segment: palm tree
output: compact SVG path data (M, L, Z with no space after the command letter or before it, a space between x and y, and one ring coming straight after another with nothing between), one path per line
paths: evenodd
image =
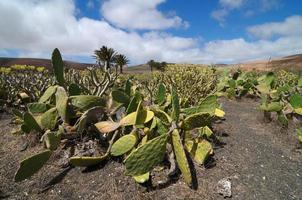
M125 55L119 54L117 56L116 54L114 61L116 64L120 69L120 72L122 75L123 71L123 67L129 63L129 60ZM117 72L117 67L116 70Z
M147 64L149 65L150 68L152 73L155 63L155 61L154 60L150 60L150 62L149 60Z
M107 46L101 46L103 47L98 50L95 50L94 53L93 57L96 58L98 64L100 67L102 63L105 69L105 70L109 70L116 54L115 50L111 48L105 47Z

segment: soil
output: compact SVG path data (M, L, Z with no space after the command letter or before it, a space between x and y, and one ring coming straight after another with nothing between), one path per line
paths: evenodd
M13 182L14 173L17 169L20 160L41 150L41 145L34 145L34 141L25 151L20 151L24 146L24 137L10 134L15 125L10 125L10 116L0 113L0 198L9 199L113 199L121 200L144 199L218 199L225 199L217 191L216 187L219 180L226 178L232 183L232 199L253 199L257 200L272 199L280 200L287 199L297 200L302 198L302 152L301 147L294 135L294 124L290 124L289 129L284 129L276 122L264 123L261 112L256 110L257 100L247 99L233 101L221 99L226 115L226 120L214 126L221 144L215 146L215 154L207 163L205 167L195 165L197 184L195 189L189 188L184 182L181 176L165 182L165 170L154 173L152 182L145 185L136 184L131 177L124 176L124 168L120 160L111 160L96 168L80 168L62 169L58 163L60 152L56 153L47 164L35 175L29 179L18 183ZM47 187L47 185L52 180L57 183Z

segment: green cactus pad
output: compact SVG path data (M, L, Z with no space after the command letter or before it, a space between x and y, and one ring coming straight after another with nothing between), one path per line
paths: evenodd
M147 182L150 178L150 172L148 172L142 175L134 176L133 177L136 182L141 184Z
M25 124L22 124L21 126L21 130L25 133L30 133L31 130L32 129Z
M136 176L144 174L152 170L154 166L162 162L165 153L167 140L168 136L169 135L165 134L148 141L147 143L139 147L129 155L125 161L126 171L126 175Z
M162 110L158 108L154 107L151 108L151 109L155 114L156 117L160 119L162 123L168 126L171 124L172 120L168 114Z
M69 121L68 104L68 97L66 92L64 88L62 87L58 87L56 93L56 107L59 115L63 120L63 121L68 123Z
M271 112L278 112L282 110L283 109L283 105L279 102L272 102L267 104L265 103L261 104L259 107L260 110Z
M190 169L186 155L184 148L182 144L181 139L179 133L177 129L175 129L172 133L172 140L173 148L176 158L177 163L180 170L181 171L185 181L188 185L191 185L192 183L192 178Z
M179 100L177 93L176 88L173 87L172 90L172 95L171 93L172 101L172 118L174 121L178 121L180 111Z
M31 130L35 130L39 132L43 131L42 130L39 124L35 118L34 119L33 115L28 112L25 112L23 116L23 119L26 126Z
M79 109L81 111L85 111L93 107L98 106L106 106L106 101L102 98L98 96L90 95L79 95L75 96L70 96L69 99L71 100L71 104L75 107Z
M103 111L102 107L94 107L90 109L86 111L85 111L79 119L76 125L78 134L82 134L89 125L94 123L98 121L98 117L103 113Z
M56 127L57 121L59 116L58 115L57 109L55 107L50 109L49 110L42 114L41 119L41 125L43 129L48 129L52 130Z
M31 103L27 104L27 106L28 110L32 113L42 113L46 112L49 108L49 106L47 104L43 103Z
M181 112L185 113L186 115L190 115L202 112L215 113L215 109L219 107L219 104L217 100L217 96L215 95L211 95L202 100L201 102L198 106L189 108L182 109Z
M69 161L71 165L79 167L85 167L97 165L102 162L102 161L106 159L106 157L104 156L102 157L71 157Z
M124 154L130 151L136 145L137 141L137 136L136 138L135 134L131 133L127 135L125 135L123 136L116 141L113 145L111 149L111 155L115 156L119 156Z
M39 103L44 103L48 101L56 92L57 88L57 86L51 86L47 88L47 89L41 97L40 96Z
M52 60L51 58L52 64L52 68L53 66L54 73L56 80L60 86L64 86L64 66L62 58L59 50L57 48L53 50L52 56Z
M203 140L197 143L197 148L193 148L193 152L190 152L192 155L194 159L197 163L201 165L204 164L204 163L210 154L211 155L213 153L213 149L211 143L210 144L207 140Z
M301 108L302 108L302 95L296 94L295 94L291 96L290 99L290 103L294 109Z
M59 145L61 140L61 136L60 131L56 132L50 132L50 131L46 133L43 138L44 139L44 143L46 147L47 148L53 151L54 150L56 150Z
M157 132L161 135L166 134L168 131L168 129L162 122L159 118L156 118L157 122Z
M124 92L119 90L113 90L111 93L111 95L114 101L119 102L117 103L121 103L127 105L128 105L130 100L128 95Z
M17 182L21 181L30 177L35 173L40 170L43 166L49 159L52 153L52 151L48 150L42 152L25 159L22 162L21 160L20 166L14 178L15 182Z
M81 90L81 89L77 84L73 83L71 84L70 84L68 88L68 92L70 96L80 95L82 91Z
M186 118L185 118L184 122L184 126L183 128L187 130L192 130L192 129L206 126L210 125L212 120L212 116L208 113L196 113L198 114L191 115Z
M132 84L130 80L128 79L126 82L125 86L125 90L124 88L126 94L129 96L131 95L131 90Z
M161 83L159 86L155 99L155 102L160 105L162 105L165 101L166 89L164 85L164 84Z
M213 136L213 131L207 126L200 128L199 131L199 137L203 137L210 138Z
M137 93L136 92L133 98L132 98L127 108L126 113L129 114L136 111L137 108L139 103L142 99L142 98L141 94Z
M13 108L12 111L13 115L18 118L18 119L23 120L23 114L18 110Z
M128 126L138 124L143 124L149 122L154 117L154 113L151 111L146 110L142 110L139 114L139 116L138 117L137 112L133 112L129 114L123 118L121 119L120 124L122 126Z

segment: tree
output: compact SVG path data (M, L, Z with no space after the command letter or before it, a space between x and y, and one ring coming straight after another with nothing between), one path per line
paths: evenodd
M151 72L155 69L157 70L164 71L167 64L166 62L157 62L153 60L151 60L146 64L148 64L151 70Z
M150 60L150 62L149 60L147 64L149 65L149 66L151 70L151 72L152 72L155 66L155 61L154 60Z
M120 68L120 72L122 75L123 71L123 67L129 63L129 60L125 55L119 54L115 56L114 61L116 65Z
M96 58L97 62L99 66L103 65L105 69L105 70L109 70L111 68L111 64L113 63L116 53L114 49L106 47L107 46L101 46L103 47L98 50L95 50L94 53L93 57Z

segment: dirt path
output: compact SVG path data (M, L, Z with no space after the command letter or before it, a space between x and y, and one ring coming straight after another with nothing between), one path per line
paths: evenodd
M0 124L0 198L15 199L116 199L120 200L145 199L223 199L223 197L216 193L216 186L218 181L223 178L229 178L232 184L232 199L262 199L274 199L278 200L289 199L302 199L302 153L298 146L291 129L284 131L274 122L268 124L262 123L261 113L255 109L257 103L252 100L245 99L241 101L221 100L227 114L224 122L215 126L216 131L224 145L217 146L212 161L208 163L207 168L196 166L196 174L198 181L198 190L193 190L188 188L181 178L166 184L161 183L164 176L156 174L151 187L136 185L132 179L123 175L124 169L122 164L117 161L111 161L97 169L88 171L80 168L71 169L60 182L42 193L42 189L51 178L63 170L58 166L55 158L37 174L30 179L19 183L13 183L13 177L18 165L19 160L39 150L38 145L22 152L18 151L23 143L21 137L16 137L10 134L11 126L8 119L1 119Z

